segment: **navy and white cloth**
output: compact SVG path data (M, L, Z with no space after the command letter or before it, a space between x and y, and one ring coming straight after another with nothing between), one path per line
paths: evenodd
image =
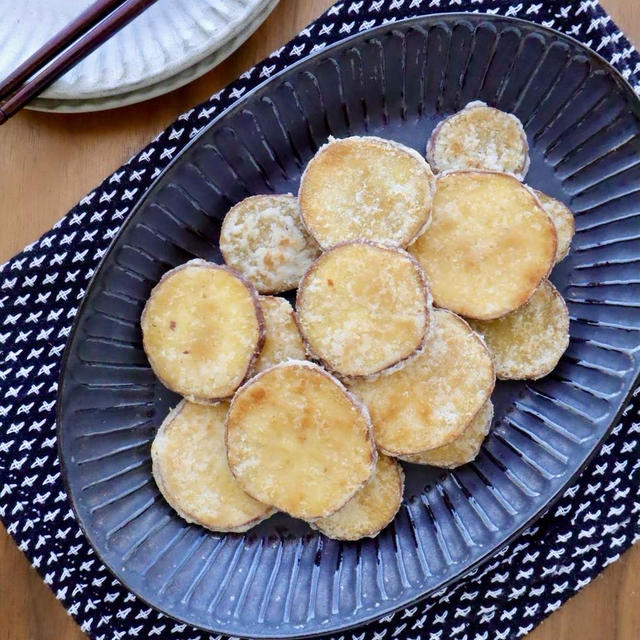
M78 526L64 489L56 444L55 417L57 385L62 353L78 306L92 274L132 207L157 175L200 129L250 89L295 61L352 34L395 20L427 13L458 11L486 12L528 19L570 34L610 60L640 94L640 57L595 0L542 0L535 2L488 0L361 0L339 2L292 40L207 101L185 113L143 150L91 192L44 236L0 268L0 517L16 542L84 631L96 640L160 637L164 640L208 640L209 634L176 622L147 606L121 585L98 560ZM344 640L369 640L391 638L434 640L510 640L522 637L592 579L640 537L640 415L640 388L598 455L550 512L481 568L450 587L416 605L361 628L340 634Z

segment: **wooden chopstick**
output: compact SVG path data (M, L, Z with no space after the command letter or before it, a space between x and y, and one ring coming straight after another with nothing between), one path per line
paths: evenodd
M100 0L91 6L74 21L55 36L14 72L0 85L6 92L18 88L16 92L8 97L4 103L0 104L0 125L5 122L32 99L71 68L114 35L157 0ZM46 67L21 86L19 84L47 63ZM73 42L78 35L82 36Z
M126 0L99 0L92 4L84 11L49 40L0 83L0 99L4 99L22 84L70 45L73 41L93 27L119 6L123 4Z

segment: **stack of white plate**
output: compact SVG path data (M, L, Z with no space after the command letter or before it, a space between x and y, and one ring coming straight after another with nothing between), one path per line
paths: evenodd
M138 102L173 90L200 76L228 56L251 35L275 7L279 0L159 0L155 4L70 71L29 105L33 109L65 112L100 110ZM95 0L0 0L0 79L6 75Z

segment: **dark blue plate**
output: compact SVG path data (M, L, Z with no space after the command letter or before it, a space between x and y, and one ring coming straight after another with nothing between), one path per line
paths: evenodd
M333 632L379 617L438 589L491 555L547 508L584 465L612 426L640 370L640 105L630 88L605 61L568 37L524 21L477 15L443 15L395 23L351 38L297 64L249 94L207 127L164 172L129 218L97 272L77 318L65 356L59 399L60 455L69 492L82 527L104 563L134 593L166 614L211 631L257 638L280 638ZM151 289L165 271L194 257L220 261L218 238L221 219L232 205L249 194L296 191L302 169L328 135L372 134L398 140L422 152L435 123L476 98L516 114L526 126L533 162L526 182L568 203L576 213L577 231L570 256L555 269L552 280L570 303L571 345L555 371L540 382L498 383L494 396L496 415L493 430L476 462L450 473L408 464L405 502L394 522L374 540L344 543L328 540L303 523L279 514L245 534L216 535L182 521L161 498L150 473L150 441L176 397L157 383L142 349L138 317Z

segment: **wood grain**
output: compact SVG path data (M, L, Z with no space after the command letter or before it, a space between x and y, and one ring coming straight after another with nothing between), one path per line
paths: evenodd
M87 192L149 141L181 112L208 97L290 38L331 4L331 0L281 0L280 4L260 29L230 58L200 79L168 95L145 103L104 113L57 115L22 112L0 130L0 136L3 152L0 156L0 219L2 226L0 237L0 260L4 261L46 230ZM528 640L637 640L640 636L640 549L634 548L528 636ZM81 640L87 639L35 572L4 530L0 526L0 640ZM640 43L640 4L635 0L601 0L604 6L635 43Z

